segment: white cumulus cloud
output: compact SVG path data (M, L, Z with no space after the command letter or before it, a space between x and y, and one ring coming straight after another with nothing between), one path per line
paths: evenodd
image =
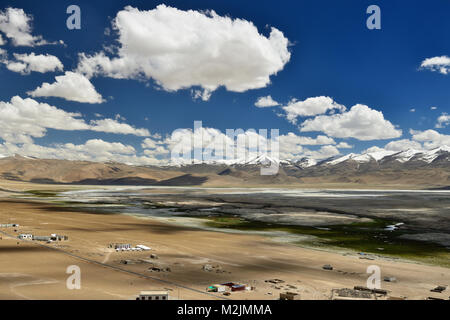
M285 135L281 135L279 138L281 144L285 143L290 146L297 145L317 145L336 144L336 143L333 139L323 135L320 135L315 138L304 136L299 136L291 132L289 132L289 133Z
M29 74L32 72L46 73L47 72L62 71L64 67L60 60L55 56L47 54L42 54L36 55L35 53L27 54L20 54L14 53L15 61L10 61L6 60L6 59L2 61L10 71L17 72L24 74Z
M75 145L71 143L64 144L64 147L69 150L74 151L78 153L83 152L93 155L100 156L110 156L115 153L120 154L133 154L136 152L134 147L120 143L116 142L110 143L112 142L107 142L100 139L90 139L85 144L81 145Z
M324 96L319 96L317 97L311 97L301 101L294 99L289 102L289 104L281 108L286 112L286 116L289 121L295 124L297 117L302 116L302 117L320 115L318 114L323 114L330 110L345 111L346 107L335 102L332 98Z
M9 103L0 101L0 138L6 141L13 142L30 142L32 137L42 137L46 134L46 129L71 130L87 130L89 127L84 120L80 119L81 115L77 113L70 113L45 103L40 103L30 98L24 99L18 96L14 96Z
M67 112L54 106L45 103L41 103L29 98L24 99L18 96L14 96L9 103L0 101L0 138L7 142L16 143L31 143L33 138L39 138L44 137L48 129L71 131L87 130L101 132L119 134L130 134L138 136L150 136L148 129L139 129L125 123L121 123L113 119L106 119L94 120L89 124L83 119L80 113Z
M171 91L199 86L205 94L196 94L205 100L217 87L224 86L228 91L241 92L267 86L270 82L270 77L283 69L285 64L290 60L289 41L278 29L272 28L268 37L261 34L252 22L221 16L212 11L181 10L163 5L159 5L153 10L144 11L128 6L118 12L113 22L113 28L119 34L117 56L109 57L103 51L92 55L80 54L80 60L77 71L90 77L99 75L123 79L152 79L165 90Z
M450 57L446 56L438 56L436 57L428 58L423 61L422 60L421 66L422 68L427 69L431 71L434 71L439 72L443 74L447 74L450 70Z
M158 142L151 138L147 138L145 139L144 139L141 145L142 148L145 149L156 149L157 147Z
M350 149L354 147L346 142L341 142L335 146L337 147L335 148L342 149Z
M47 41L43 39L42 35L35 36L31 34L32 30L31 24L33 20L32 16L25 13L23 9L10 7L3 11L0 11L0 32L3 32L6 37L11 40L14 46L27 46L31 47L49 44L54 44Z
M446 113L442 113L438 118L437 121L436 128L442 128L450 124L450 115Z
M401 139L403 140L398 140L392 141L386 144L384 148L385 150L392 151L402 151L410 149L418 150L422 150L423 149L422 144L416 141L412 141L408 139Z
M150 136L150 132L146 129L140 128L136 128L126 123L120 122L118 120L110 119L103 119L99 120L95 120L91 121L91 130L96 131L109 133L124 134L130 134L138 136Z
M316 159L329 157L327 153L331 150L330 148L318 149L323 151L317 152L312 151L303 147L306 146L331 145L337 144L333 139L326 136L320 135L315 138L304 136L299 136L291 132L287 133L289 134L284 135L280 135L278 139L279 143L279 155L280 159L289 159L294 160L303 158L307 156L312 157Z
M49 83L44 83L39 87L27 93L33 97L59 97L67 100L85 103L102 103L103 99L89 80L83 75L68 71L64 75L55 77L55 82L51 84Z
M340 114L326 115L320 115L305 121L300 125L300 131L305 132L309 132L316 131L323 132L329 136L337 138L353 138L364 141L371 140L388 139L400 137L402 133L401 129L396 129L392 123L385 119L382 112L372 109L365 105L357 104L348 111Z
M6 142L0 145L0 153L9 156L17 154L39 158L50 159L60 159L86 161L92 161L103 162L112 161L137 165L157 165L163 161L153 156L151 157L137 155L136 151L133 146L128 145L118 142L110 142L99 139L91 139L82 144L75 144L71 143L61 144L56 144L49 146L44 146L32 143L17 144Z
M448 135L442 134L434 130L430 129L428 130L423 131L419 131L411 130L410 132L412 136L412 139L416 141L422 142L424 147L427 149L431 149L443 146L450 146L450 135Z
M321 149L315 150L305 150L304 152L304 156L317 160L321 160L336 156L341 154L337 147L332 145L326 145L319 148Z
M277 106L280 104L272 98L271 95L269 95L264 97L259 97L255 103L255 106L260 108Z

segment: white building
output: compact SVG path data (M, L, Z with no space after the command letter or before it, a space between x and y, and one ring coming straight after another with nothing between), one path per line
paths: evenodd
M147 251L151 250L151 248L144 245L136 245L136 248L141 249L139 250Z
M33 240L33 235L31 234L20 234L18 237L19 239L24 240Z
M114 247L116 251L132 250L131 249L131 244L120 244L116 243L118 244L114 244Z
M52 241L61 241L68 240L68 237L63 235L51 234L51 236L50 236Z
M32 239L36 241L51 241L51 237L49 236L33 236Z
M141 291L141 292L138 298L135 299L137 300L167 300L169 299L169 295L168 291Z
M21 226L18 224L0 224L0 227L3 228L17 227Z

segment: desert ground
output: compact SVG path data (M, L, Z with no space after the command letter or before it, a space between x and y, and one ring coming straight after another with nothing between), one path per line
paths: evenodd
M429 297L448 299L448 289L442 293L429 292L437 285L450 285L450 269L441 267L378 257L374 260L361 259L357 254L349 252L333 252L300 247L294 245L274 242L267 238L253 235L214 232L163 223L151 218L143 218L126 215L87 212L63 208L40 201L13 200L9 191L30 187L12 183L3 188L0 201L0 223L16 223L21 227L0 229L0 299L134 299L142 290L169 290L170 299L278 299L281 291L299 292L301 299L330 299L332 289L365 286L369 276L366 272L368 265L379 265L381 272L382 288L389 291L389 297L399 297L409 299L425 299ZM206 293L208 285L226 282L238 282L256 287L254 291L234 292L229 297L219 293ZM21 233L32 233L36 235L47 235L54 233L68 236L69 240L49 244L35 241L22 241L16 238ZM67 290L66 281L70 275L65 272L70 265L79 266L81 271L81 289ZM117 252L107 246L111 243L122 243L141 244L150 247L152 251L128 252ZM148 271L153 264L161 267L169 267L170 271L160 272ZM383 282L384 276L395 277L397 282ZM275 285L264 280L281 279L283 283ZM213 266L212 272L202 270L205 264ZM334 270L323 270L323 264L331 264ZM123 264L120 260L129 260L135 264ZM150 254L156 254L158 259L150 259Z

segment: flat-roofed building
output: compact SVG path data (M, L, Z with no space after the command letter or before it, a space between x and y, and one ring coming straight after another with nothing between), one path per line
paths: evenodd
M118 243L115 243L110 245L111 246L117 251L130 250L131 250L131 244Z
M64 235L51 234L51 240L54 241L63 241L68 240L68 237Z
M0 224L0 227L3 228L18 227L19 227L19 224Z
M156 290L152 290L154 291L141 291L138 298L135 300L167 300L169 299L169 295L168 291Z
M51 237L49 236L33 236L33 240L38 241L51 241Z
M224 285L216 284L209 286L207 289L208 292L224 292L226 291L228 287Z
M280 293L280 300L300 300L300 295L298 293L292 292L283 292L285 293Z
M136 248L140 250L147 251L151 250L151 248L147 246L143 245L136 245Z
M18 237L19 239L24 240L31 240L33 239L33 235L31 234L20 234Z

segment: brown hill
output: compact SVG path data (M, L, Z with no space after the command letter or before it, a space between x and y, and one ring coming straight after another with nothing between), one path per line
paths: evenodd
M358 163L353 160L349 160L335 165L325 165L321 164L307 168L303 168L290 164L281 164L277 175L261 176L259 165L220 165L198 164L179 167L154 167L134 166L118 163L101 163L82 161L54 160L35 159L18 156L0 159L0 179L45 184L115 185L196 186L276 186L355 188L418 188L444 188L450 186L450 162L439 159L430 164L387 162L383 164L378 162Z
M147 185L178 176L181 173L168 170L157 170L150 168L135 166L131 166L118 163L99 163L83 161L54 160L32 159L19 156L0 159L0 175L1 179L42 183L81 184L130 184Z

